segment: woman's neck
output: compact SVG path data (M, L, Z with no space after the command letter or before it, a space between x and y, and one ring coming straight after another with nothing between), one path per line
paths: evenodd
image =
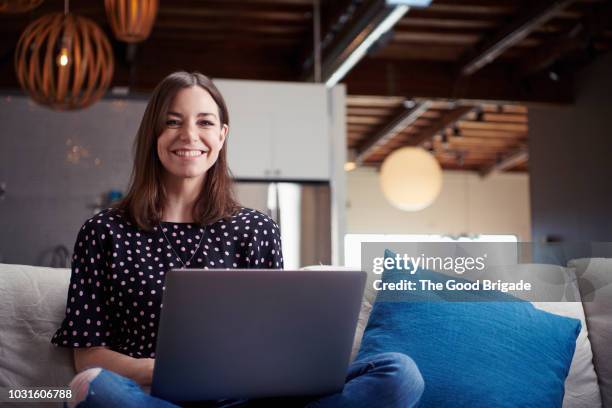
M166 193L165 202L163 210L162 221L171 222L193 222L193 209L201 190L203 183L203 178L183 178L179 179L168 177L164 180L164 184Z

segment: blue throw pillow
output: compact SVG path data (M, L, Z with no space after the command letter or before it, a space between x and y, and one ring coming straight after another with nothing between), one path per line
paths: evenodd
M559 316L536 309L530 302L477 301L473 302L421 301L413 302L377 300L373 307L356 360L364 359L379 353L393 351L408 354L416 363L425 379L425 390L421 400L421 407L561 407L564 394L564 382L569 370L581 325L579 320ZM398 271L383 274L383 281ZM437 272L423 271L429 277ZM384 256L395 257L389 250Z

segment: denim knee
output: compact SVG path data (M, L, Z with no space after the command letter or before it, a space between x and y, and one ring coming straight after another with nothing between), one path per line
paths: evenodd
M72 400L66 405L70 408L74 407L86 398L88 393L91 382L102 372L102 368L98 367L93 367L82 371L75 375L69 384L69 386L72 392Z
M386 389L387 393L394 395L397 400L406 402L406 406L414 406L420 399L423 393L425 385L424 380L415 362L406 354L394 352L388 352L375 356L379 359L387 366L387 370L391 375L392 380L388 382Z

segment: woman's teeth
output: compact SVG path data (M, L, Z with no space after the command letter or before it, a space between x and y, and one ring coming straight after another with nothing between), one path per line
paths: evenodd
M198 150L178 150L173 152L175 154L182 157L192 157L199 156L205 153L205 152Z

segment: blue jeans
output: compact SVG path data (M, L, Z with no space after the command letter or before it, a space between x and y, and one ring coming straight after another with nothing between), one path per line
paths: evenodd
M313 398L271 398L252 400L226 400L199 402L182 405L184 407L213 407L218 408L241 407L268 407L272 406L318 408L407 408L416 406L424 390L424 382L416 364L406 355L399 353L383 353L373 357L352 363L349 367L346 383L342 391L336 394ZM76 408L137 407L166 408L175 408L179 406L146 393L132 380L105 369L90 383L87 398L78 404Z

